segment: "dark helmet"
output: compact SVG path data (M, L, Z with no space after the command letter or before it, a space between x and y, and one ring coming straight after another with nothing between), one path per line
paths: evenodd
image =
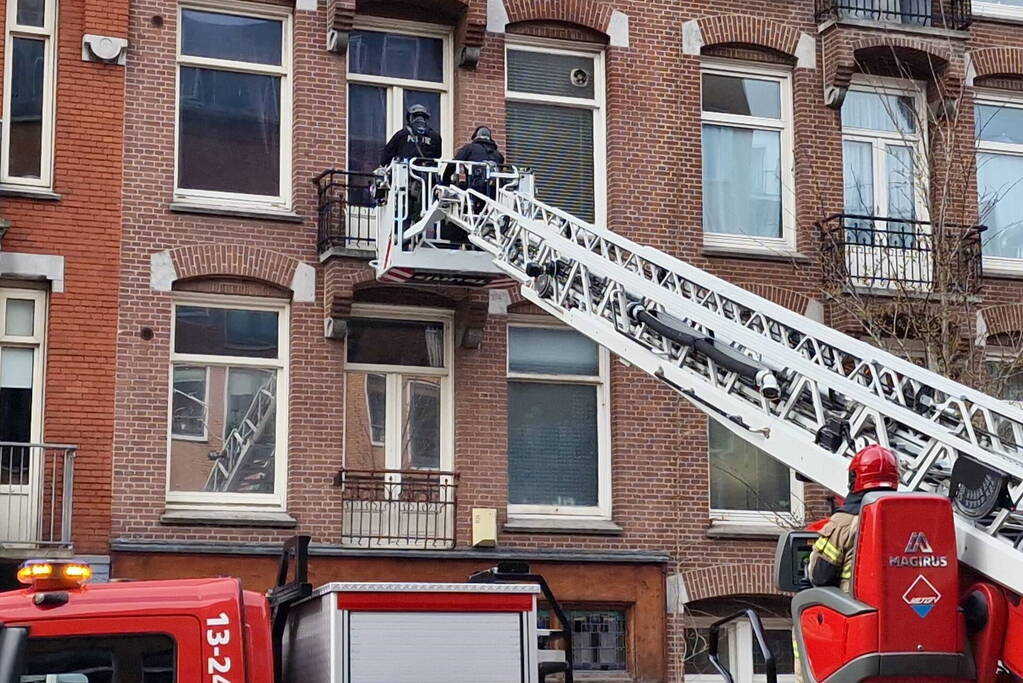
M471 141L481 140L492 141L492 132L490 128L486 126L478 126L474 131L471 137Z
M414 118L421 117L426 119L430 119L430 112L423 104L414 104L407 108L406 119L410 123Z

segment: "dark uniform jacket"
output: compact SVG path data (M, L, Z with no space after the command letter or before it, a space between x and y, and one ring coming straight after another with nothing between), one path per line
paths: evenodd
M460 148L453 158L458 161L479 162L491 161L499 165L504 164L504 156L498 149L497 145L491 140L480 139L474 140ZM455 164L448 164L443 177L443 182L448 184L455 169Z
M430 127L422 134L417 134L408 126L393 135L387 143L380 157L380 166L386 166L396 159L401 160L416 158L438 159L442 153L442 143L440 134Z

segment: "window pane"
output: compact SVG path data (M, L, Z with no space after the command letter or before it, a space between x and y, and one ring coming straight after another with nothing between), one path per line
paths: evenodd
M23 38L14 38L12 51L11 114L9 148L9 174L14 177L39 178L41 174L43 103L45 84L45 41Z
M402 397L402 469L440 469L440 379L435 377L407 377L402 379L403 390Z
M345 377L345 467L354 470L370 470L379 471L387 468L385 456L386 426L386 378L384 374L372 373L348 372Z
M175 327L175 352L196 354L264 358L277 358L279 353L278 340L278 313L274 311L233 309L194 306L177 306L176 310Z
M386 128L386 106L387 92L385 88L356 84L349 84L348 90L348 167L350 171L371 172L377 167L381 152L387 141L388 132Z
M30 638L27 650L25 671L22 676L23 681L44 681L47 676L58 676L62 674L80 674L90 683L107 683L120 680L142 683L172 683L175 679L175 642L167 635L138 635L134 636L90 636L86 637ZM136 668L141 664L141 672Z
M703 172L704 232L747 235L776 238L782 236L782 220L780 131L753 130L706 124L703 128Z
M352 319L349 323L347 339L347 362L441 368L444 364L444 349L443 324L411 321Z
M33 373L34 349L4 347L0 349L0 441L31 442L31 428L33 393Z
M916 134L916 123L912 98L906 96L850 90L845 99L841 109L843 127L866 129L904 134Z
M895 218L916 219L914 190L915 186L915 170L912 149L908 147L888 145L886 151L888 198L887 216ZM910 248L915 242L914 224L889 221L886 225L888 232L886 236L888 246L903 248Z
M790 629L767 629L765 633L765 639L770 650L774 656L777 675L790 675L794 673L794 663L792 633ZM754 674L766 674L766 669L763 656L753 637L753 660Z
M733 434L713 420L709 420L709 431L711 495L711 505L712 509L781 512L791 512L790 483L790 473L786 467L759 449Z
M416 36L368 31L352 31L348 51L348 68L350 73L384 76L425 81L443 82L443 43L441 39Z
M709 629L686 629L685 634L686 642L684 668L685 674L719 676L717 671L710 662L708 654L709 648ZM725 668L730 670L729 653L727 631L722 631L719 637L719 649L718 653L720 662Z
M514 326L508 328L509 372L575 375L599 375L598 357L598 345L587 337L573 330Z
M565 610L572 625L574 662L576 670L602 671L622 671L626 669L626 621L625 612L617 610ZM537 609L537 628L542 629L551 629L555 627L551 610L547 609ZM541 637L541 647L548 647L546 637Z
M431 128L439 129L442 120L441 99L440 93L433 91L420 91L408 89L403 89L403 111L407 111L409 107L415 104L420 104L426 107L430 115Z
M702 107L705 112L725 113L781 119L781 84L774 81L709 74L702 74Z
M874 197L873 146L869 142L843 141L843 162L845 211L851 214L871 216L875 214Z
M17 299L11 298L7 300L6 309L5 334L12 336L34 336L34 300Z
M181 67L179 139L178 183L181 188L275 196L280 192L280 152L281 82L279 77L186 67Z
M4 347L0 352L0 387L9 388L31 388L33 384L33 372L34 349L28 348Z
M977 105L975 112L976 135L979 140L1012 144L1023 144L1023 109L1019 108L991 105Z
M513 504L528 504L574 506L596 506L598 502L597 390L594 386L517 382L508 382L508 452L509 502Z
M173 436L196 437L201 438L205 436L206 424L206 370L202 367L177 366L174 370L173 379L172 418L172 432Z
M1023 156L982 153L977 153L977 176L980 211L980 222L989 228L983 234L983 251L985 255L1008 258L1023 258Z
M533 169L536 174L536 191L539 198L585 221L594 221L594 179L593 110L520 102L507 102L507 138L508 162Z
M188 9L182 9L181 52L185 55L275 65L282 64L282 21Z
M18 0L17 15L17 23L21 25L28 26L43 27L45 19L45 0Z
M594 99L594 61L593 57L555 54L509 49L507 53L507 81L509 91L588 99Z

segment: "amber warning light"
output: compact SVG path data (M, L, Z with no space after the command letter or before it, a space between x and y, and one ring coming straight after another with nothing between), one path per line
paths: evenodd
M61 562L30 560L22 564L17 573L17 577L20 582L35 589L48 590L78 588L92 577L92 569L88 564L77 562Z

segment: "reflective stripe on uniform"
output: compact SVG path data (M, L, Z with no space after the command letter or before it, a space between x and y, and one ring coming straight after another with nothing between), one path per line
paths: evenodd
M841 579L845 580L846 579L851 579L852 575L852 568L851 564L847 564L843 566L841 574Z
M832 564L839 565L842 561L844 556L844 552L825 538L821 537L814 543L814 549L820 553L827 560Z

